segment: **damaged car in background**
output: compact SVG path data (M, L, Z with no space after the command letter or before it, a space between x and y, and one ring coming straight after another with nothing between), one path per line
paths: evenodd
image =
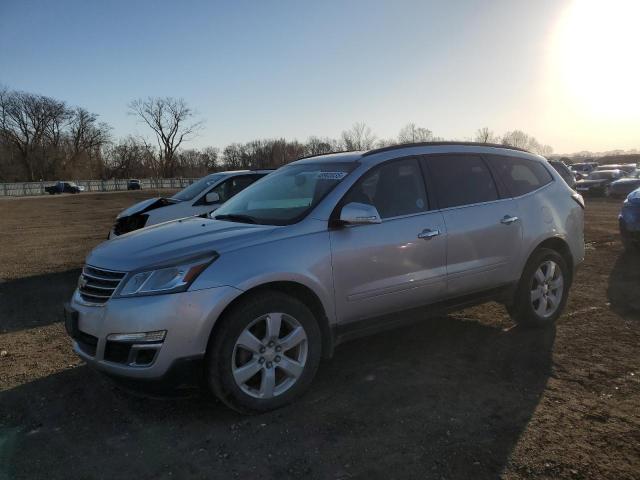
M153 198L142 201L124 210L116 217L116 221L108 235L108 239L148 226L172 220L209 213L215 210L226 201L259 179L271 172L272 170L242 170L213 173L200 179L169 198Z

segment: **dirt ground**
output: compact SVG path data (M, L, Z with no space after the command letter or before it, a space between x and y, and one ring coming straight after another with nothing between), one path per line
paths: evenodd
M640 479L640 257L623 254L617 232L618 202L602 200L587 201L587 259L574 284L566 311L552 332L515 329L501 306L491 304L342 345L332 360L324 362L310 391L293 406L260 416L243 417L199 395L150 398L122 390L75 358L62 325L61 303L70 297L86 253L105 237L117 211L153 193L139 192L0 200L0 479L35 478L295 478L316 479L493 478Z

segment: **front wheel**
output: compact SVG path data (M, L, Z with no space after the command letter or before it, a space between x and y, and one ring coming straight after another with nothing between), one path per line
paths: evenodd
M220 326L212 334L206 360L206 383L215 395L228 406L242 413L257 413L275 409L290 403L307 389L316 373L321 357L321 332L312 312L300 300L275 291L251 295L222 317Z
M519 324L536 327L543 327L553 325L562 312L567 300L570 283L570 273L566 262L562 256L554 250L540 247L531 257L526 265L516 291L513 303L508 309L513 320Z

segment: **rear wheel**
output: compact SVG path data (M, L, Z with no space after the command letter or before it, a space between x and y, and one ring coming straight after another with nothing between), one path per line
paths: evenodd
M508 309L511 316L516 323L529 326L542 327L553 325L562 312L566 303L570 284L570 273L565 260L557 251L545 248L539 248L531 257L526 265L516 291L513 304Z
M218 398L233 409L243 413L255 413L275 409L290 403L307 389L316 373L321 357L321 333L316 320L310 310L299 300L275 291L249 296L221 319L222 323L213 334L207 354L206 365L206 380L209 387Z

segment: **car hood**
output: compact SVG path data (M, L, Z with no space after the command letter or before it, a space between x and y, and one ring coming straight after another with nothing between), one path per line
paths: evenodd
M144 200L135 204L122 211L121 213L117 215L116 219L133 215L134 214L147 212L148 211L177 203L180 203L177 200L160 197Z
M282 228L277 226L248 224L195 217L163 223L131 232L98 245L87 257L86 263L98 267L111 270L130 271L182 258L215 251L221 254L225 252L262 241L277 229Z

